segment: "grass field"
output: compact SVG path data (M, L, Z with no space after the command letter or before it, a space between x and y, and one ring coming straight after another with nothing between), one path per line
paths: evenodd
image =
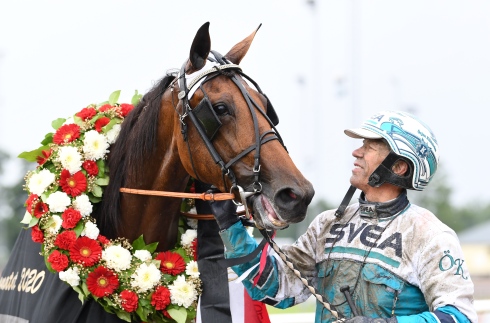
M267 305L267 309L269 314L278 314L299 313L308 313L315 312L316 303L314 297L311 297L305 302L297 305L286 309L280 309Z

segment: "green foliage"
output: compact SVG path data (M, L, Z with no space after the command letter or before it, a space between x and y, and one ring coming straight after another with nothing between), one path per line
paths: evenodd
M409 197L411 202L429 210L433 213L444 223L457 232L462 231L483 222L490 220L490 203L471 201L462 206L453 205L451 198L453 191L449 185L447 175L443 169L439 169L437 174L433 179L427 189L422 192L409 191Z
M0 181L0 245L4 246L6 250L10 251L12 248L22 227L23 226L19 223L25 213L24 203L27 198L27 194L23 189L23 178L20 174L18 181L14 182L13 184L7 185L2 181ZM5 165L11 158L8 154L0 150L0 179L3 174ZM25 173L28 167L28 163L21 163L21 173ZM0 254L0 267L1 269L6 262L6 257L10 254L6 254L5 258L1 258Z

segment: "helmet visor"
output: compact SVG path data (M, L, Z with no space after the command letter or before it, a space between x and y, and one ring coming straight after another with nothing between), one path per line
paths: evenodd
M383 137L376 133L362 128L357 128L355 129L345 129L344 132L347 136L354 138L361 139L379 139L383 138Z

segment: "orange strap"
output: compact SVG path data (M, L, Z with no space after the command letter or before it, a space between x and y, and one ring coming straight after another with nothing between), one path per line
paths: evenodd
M133 194L144 195L158 196L167 197L188 198L199 199L207 201L217 201L230 200L235 198L235 195L231 193L191 193L173 192L161 191L145 190L125 188L120 188L120 192Z

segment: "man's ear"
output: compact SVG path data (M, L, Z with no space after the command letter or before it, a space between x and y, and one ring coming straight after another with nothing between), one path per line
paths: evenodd
M392 170L395 174L399 176L406 176L409 170L409 166L407 162L403 160L400 159L395 162L396 163L392 166Z

